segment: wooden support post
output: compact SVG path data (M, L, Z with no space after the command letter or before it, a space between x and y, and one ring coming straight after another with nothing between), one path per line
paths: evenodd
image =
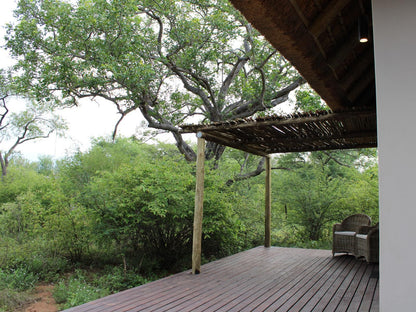
M204 183L204 179L205 143L205 139L202 138L198 132L197 137L198 137L197 148L196 183L195 202L194 220L193 229L193 239L192 262L192 274L200 274L201 258L201 251L202 231L203 209Z
M264 243L265 247L270 247L271 245L271 160L269 156L267 156L266 159L266 169L265 190L265 239Z

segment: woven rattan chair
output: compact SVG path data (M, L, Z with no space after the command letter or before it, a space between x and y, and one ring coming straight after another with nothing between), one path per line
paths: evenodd
M356 247L355 254L357 258L364 257L368 263L379 263L379 225L378 223L374 226L364 226L360 227L356 235Z
M355 245L355 235L359 232L360 227L365 226L370 226L371 222L371 218L364 214L356 214L350 216L345 219L339 224L334 224L333 229L333 244L332 251L333 257L337 253L350 253L355 255L356 248Z

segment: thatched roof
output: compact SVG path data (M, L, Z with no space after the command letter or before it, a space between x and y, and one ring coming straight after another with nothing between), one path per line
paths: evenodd
M347 110L359 107L375 108L375 85L374 58L371 21L372 15L371 0L231 0L232 4L241 12L254 27L260 31L271 44L295 66L300 73L324 100L334 112ZM370 40L366 43L359 43L358 38L358 21L360 17L365 17L369 24Z
M210 141L260 155L285 152L356 148L377 146L376 106L374 60L371 20L371 0L230 0L233 4L247 19L291 63L325 101L334 113L320 112L281 117L274 116L255 120L248 119L223 122L206 125L183 126L184 132L200 132L200 135ZM369 22L370 41L366 43L360 43L358 39L358 20L364 16Z
M182 126L184 133L196 132L199 136L216 143L245 151L254 154L264 156L275 153L294 152L371 147L377 147L377 137L375 120L373 111L344 112L335 113L325 111L299 114L284 116L273 116L254 119L244 119L213 123L206 125L186 125Z

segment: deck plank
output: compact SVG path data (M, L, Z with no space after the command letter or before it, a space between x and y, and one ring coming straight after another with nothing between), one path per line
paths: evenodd
M313 307L319 299L317 295L322 288L325 283L334 273L336 269L339 269L343 262L341 261L331 261L327 266L322 269L325 270L324 274L320 276L318 280L304 293L301 299L296 302L290 309L289 311L293 311L295 312L300 311L305 308L306 305L310 303ZM324 289L321 294L324 295Z
M313 250L294 248L270 247L272 248L258 247L203 265L199 275L192 275L190 270L112 295L66 310L67 312L166 311L228 311L291 311L296 312L325 311L379 311L379 290L378 265L365 263L350 256L342 256L332 257L331 252L327 250Z

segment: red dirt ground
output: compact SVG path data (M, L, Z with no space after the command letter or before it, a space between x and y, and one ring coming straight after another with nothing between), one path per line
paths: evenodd
M34 300L36 301L32 303L23 310L25 312L57 312L58 310L58 306L55 301L52 295L53 285L41 285L36 287L35 291Z

